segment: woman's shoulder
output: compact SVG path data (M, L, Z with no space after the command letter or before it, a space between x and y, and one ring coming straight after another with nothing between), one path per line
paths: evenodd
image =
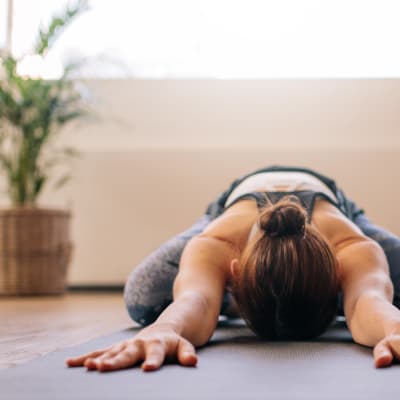
M356 225L348 218L336 207L327 201L321 200L316 202L311 225L319 231L330 245L335 253L345 246L357 241L364 240L366 237L357 225Z
M256 203L252 200L243 200L234 204L230 207L220 216L213 220L199 236L211 236L230 243L241 250L245 247L251 229L253 225L259 217L259 211Z

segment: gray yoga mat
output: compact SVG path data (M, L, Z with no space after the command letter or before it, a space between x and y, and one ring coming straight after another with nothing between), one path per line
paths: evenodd
M115 372L103 373L77 368L69 369L62 363L67 356L76 355L109 345L132 336L137 330L131 329L96 339L84 344L47 355L31 362L0 372L0 398L6 400L29 399L33 400L130 399L172 399L176 400L201 399L225 399L234 400L269 399L273 400L288 399L321 400L368 399L400 399L400 365L384 369L374 369L371 350L352 343L350 334L340 321L320 338L311 342L261 342L238 320L230 323L221 322L210 343L199 351L199 365L195 368L187 368L171 364L156 372L144 373L138 367Z

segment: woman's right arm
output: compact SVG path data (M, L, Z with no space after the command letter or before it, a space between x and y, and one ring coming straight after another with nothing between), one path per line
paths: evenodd
M195 346L205 345L213 333L217 323L229 267L230 261L237 256L237 250L228 242L210 235L203 234L193 238L187 245L182 255L179 272L174 284L174 301L168 306L154 323L143 329L134 337L105 349L89 353L66 361L68 366L81 366L102 371L114 370L129 367L141 362L143 370L148 371L158 369L164 362L165 358L176 359L181 365L194 366L197 362Z

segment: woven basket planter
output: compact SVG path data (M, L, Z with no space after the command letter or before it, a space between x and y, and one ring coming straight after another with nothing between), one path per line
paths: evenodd
M60 294L65 291L67 270L71 258L72 246L70 239L70 212L54 209L32 208L18 208L14 209L0 210L0 295L23 295Z

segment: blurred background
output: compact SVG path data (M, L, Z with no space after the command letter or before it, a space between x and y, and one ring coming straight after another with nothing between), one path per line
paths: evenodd
M75 119L61 128L55 140L60 145L78 149L82 155L71 163L71 180L57 191L44 186L37 205L72 211L71 236L73 251L67 282L70 287L121 287L132 268L153 249L173 235L191 225L204 211L207 205L238 176L272 163L307 166L333 177L376 223L400 235L399 189L400 173L400 54L398 46L400 40L399 1L341 0L323 2L316 0L229 0L204 0L88 1L86 10L76 17L44 55L32 54L39 27L44 27L68 5L72 8L77 2L61 0L0 0L0 48L17 60L16 73L24 79L58 80L62 76L68 63L80 64L69 78L90 111L84 118ZM0 204L3 209L11 207L4 181Z

